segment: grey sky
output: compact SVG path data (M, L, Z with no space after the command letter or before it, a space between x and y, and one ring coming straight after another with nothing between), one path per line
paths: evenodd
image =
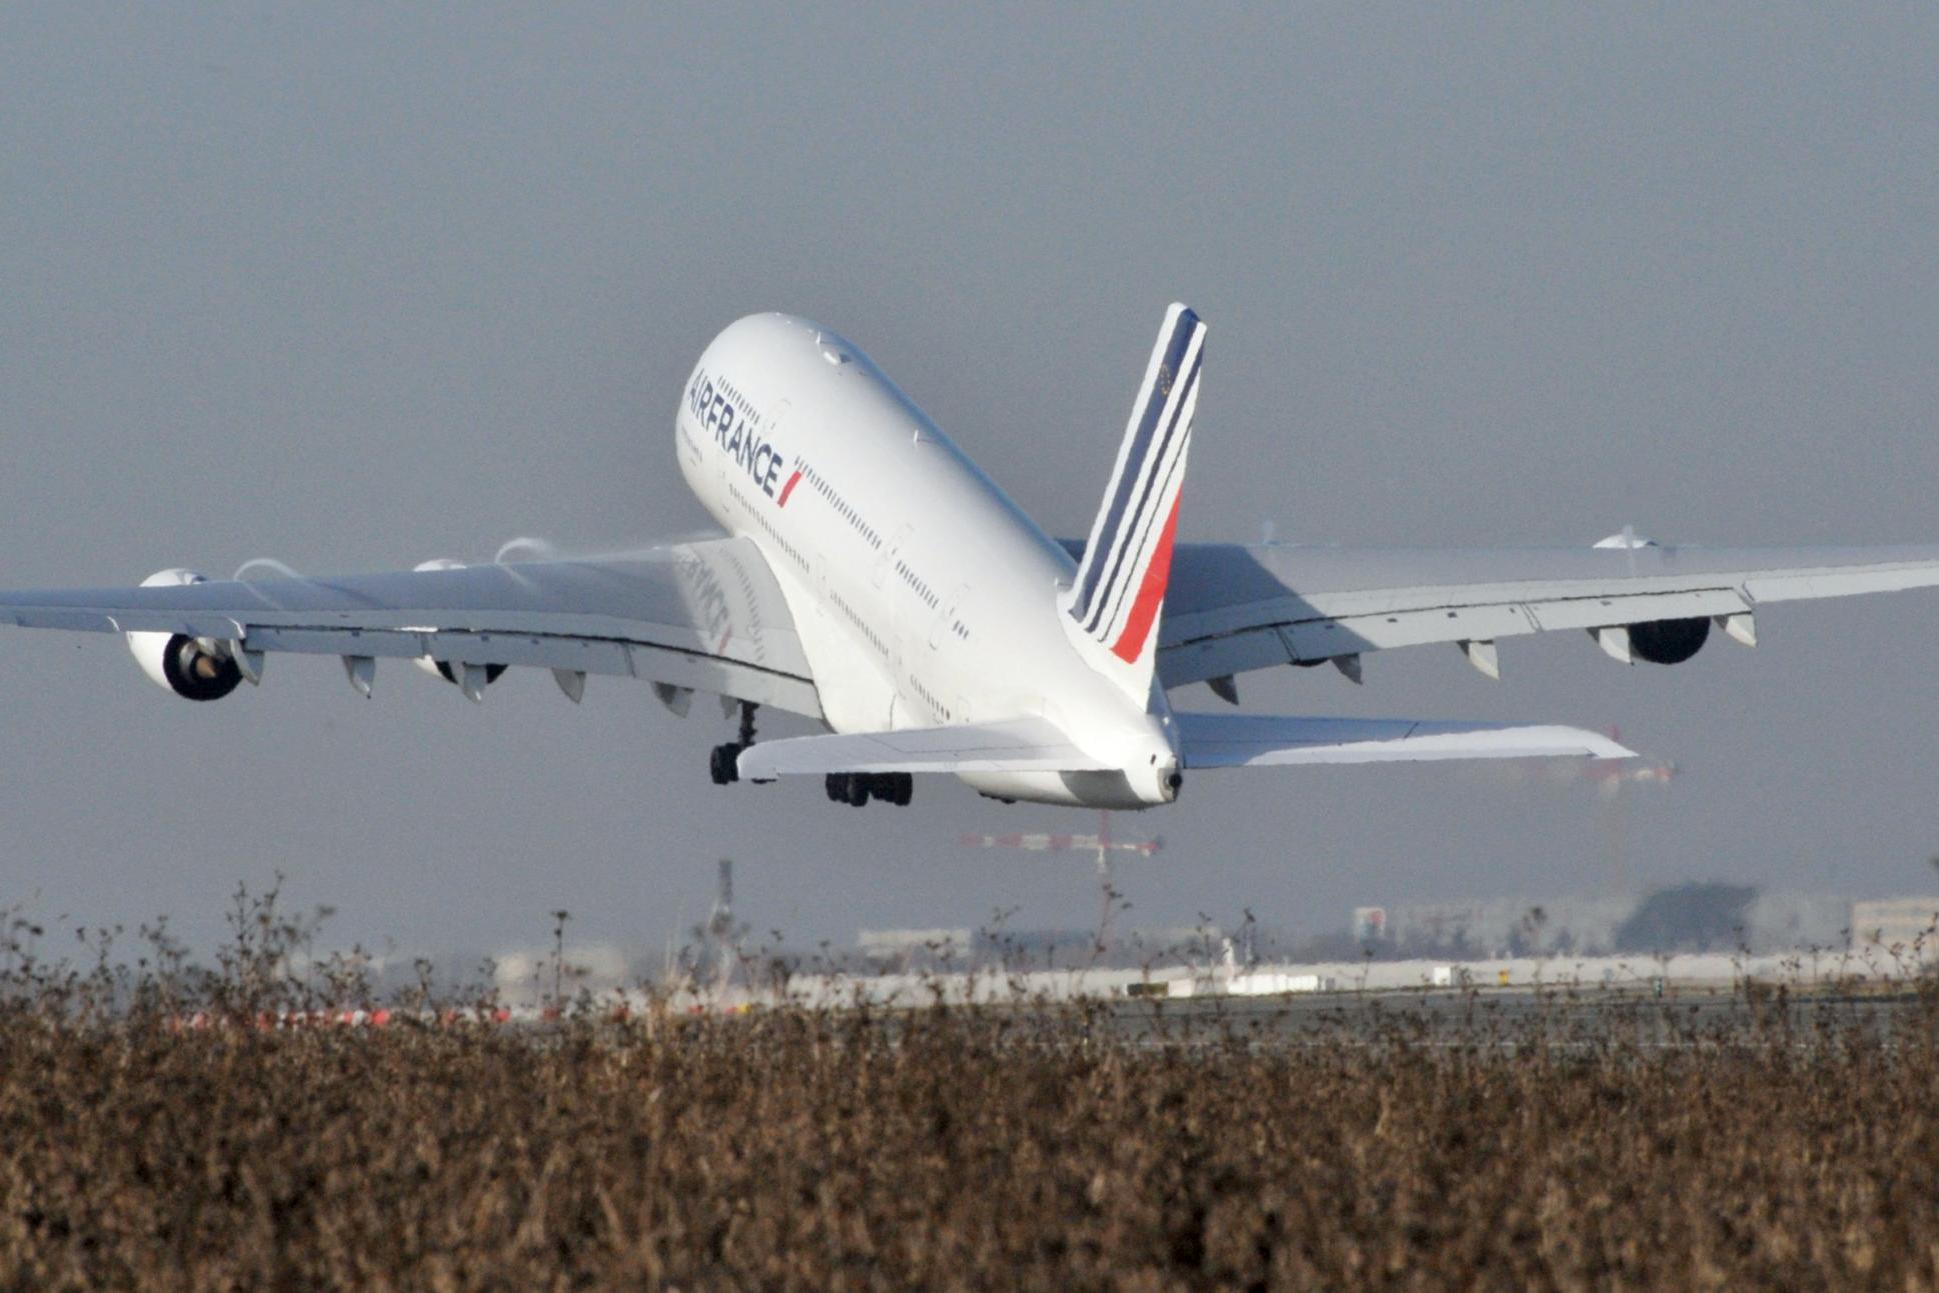
M1939 403L1939 12L1928 8L1477 8L864 10L300 7L114 10L53 4L0 8L0 497L10 586L127 582L174 563L222 576L261 554L318 574L489 555L514 534L587 549L693 530L706 522L674 471L670 426L680 380L709 336L740 313L781 307L834 325L866 349L1050 529L1081 534L1096 504L1151 334L1168 300L1190 300L1213 329L1183 527L1187 536L1369 543L1588 543L1623 526L1684 542L1901 541L1939 536L1932 412ZM1087 814L985 803L953 782L924 783L912 810L836 808L812 781L724 792L706 784L704 754L724 729L711 707L675 721L641 688L597 680L575 710L543 675L512 675L481 706L393 666L366 705L329 660L275 659L264 690L197 707L150 688L114 639L16 632L0 636L7 754L0 758L0 897L102 923L167 913L191 937L213 937L228 890L283 868L298 902L335 904L338 938L475 948L544 938L548 909L571 909L577 935L649 944L704 913L716 855L739 859L743 909L757 929L846 942L858 925L1087 922L1094 893L1085 867L960 850L960 831L1084 827ZM1249 709L1610 722L1688 775L1627 808L1630 884L1704 877L1872 895L1930 887L1938 701L1928 667L1939 598L1916 594L1774 610L1753 653L1720 642L1682 668L1622 670L1579 634L1505 643L1500 686L1445 649L1370 658L1362 691L1325 670L1244 679ZM1193 778L1180 804L1120 826L1165 834L1170 851L1123 881L1140 924L1213 916L1330 929L1354 903L1607 888L1606 826L1590 794L1438 768L1239 773Z

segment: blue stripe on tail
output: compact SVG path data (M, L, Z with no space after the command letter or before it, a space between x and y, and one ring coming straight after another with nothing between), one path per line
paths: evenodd
M1158 468L1146 475L1129 524L1116 536L1110 571L1102 586L1105 595L1097 598L1089 618L1080 619L1088 632L1096 633L1112 621L1138 567L1138 562L1126 560L1142 552L1144 545L1138 537L1141 532L1146 540L1159 520L1151 500L1162 497L1175 473L1176 463L1172 445L1190 434L1190 423L1182 419L1202 361L1202 349L1193 357L1190 371L1170 384L1176 397L1153 459ZM1166 467L1168 457L1175 459Z

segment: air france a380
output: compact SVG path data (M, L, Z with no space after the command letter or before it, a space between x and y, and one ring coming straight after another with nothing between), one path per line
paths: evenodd
M1369 652L1450 643L1487 676L1499 676L1499 640L1551 630L1586 631L1616 661L1678 664L1717 634L1754 645L1756 612L1769 603L1939 584L1939 547L1718 549L1661 545L1626 534L1574 549L1416 550L1180 543L1175 538L1204 367L1205 324L1179 304L1164 314L1089 533L1080 543L1050 537L855 345L825 326L780 313L734 321L704 349L677 402L671 449L680 472L724 533L605 559L425 563L412 570L342 577L211 580L182 567L160 571L137 587L0 593L0 624L122 634L147 677L184 699L210 702L260 680L273 653L337 656L353 688L369 697L379 659L413 662L476 702L509 668L546 668L575 703L593 674L646 681L666 707L684 716L696 691L719 697L732 737L712 746L706 772L720 786L818 775L831 801L909 804L918 774L952 774L993 799L1133 809L1172 803L1190 775L1244 766L1557 756L1620 758L1630 753L1604 735L1564 725L1260 715L1175 709L1172 692L1198 682L1235 707L1239 674L1286 665L1330 665L1357 683ZM755 720L765 706L817 719L827 733L759 741Z

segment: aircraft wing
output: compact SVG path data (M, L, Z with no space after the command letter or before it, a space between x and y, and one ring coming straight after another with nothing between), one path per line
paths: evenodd
M1755 641L1751 614L1765 603L1902 590L1939 585L1939 546L1741 549L1659 546L1458 550L1180 544L1175 550L1161 629L1160 678L1167 688L1291 662L1313 662L1383 649L1441 642L1493 643L1496 639L1557 629L1604 630L1656 621L1713 618L1742 640ZM1492 673L1492 647L1475 662ZM1627 650L1627 637L1610 642L1611 653Z
M236 644L248 655L278 651L343 656L347 666L381 657L429 657L463 679L465 667L544 666L571 675L597 674L636 678L683 690L662 693L671 703L692 689L729 696L820 718L817 692L785 600L762 555L748 540L724 538L669 545L619 557L483 565L329 578L282 578L134 588L0 592L0 625L105 632L161 632Z

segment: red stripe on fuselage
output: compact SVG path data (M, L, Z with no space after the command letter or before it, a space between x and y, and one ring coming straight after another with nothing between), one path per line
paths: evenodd
M1133 663L1139 658L1163 600L1168 583L1174 535L1181 496L1175 497L1155 551L1141 581L1137 596L1123 632L1111 648L1111 652L1127 663Z
M785 483L778 497L777 507L785 507L792 492L802 477L803 473L802 469L797 468Z

